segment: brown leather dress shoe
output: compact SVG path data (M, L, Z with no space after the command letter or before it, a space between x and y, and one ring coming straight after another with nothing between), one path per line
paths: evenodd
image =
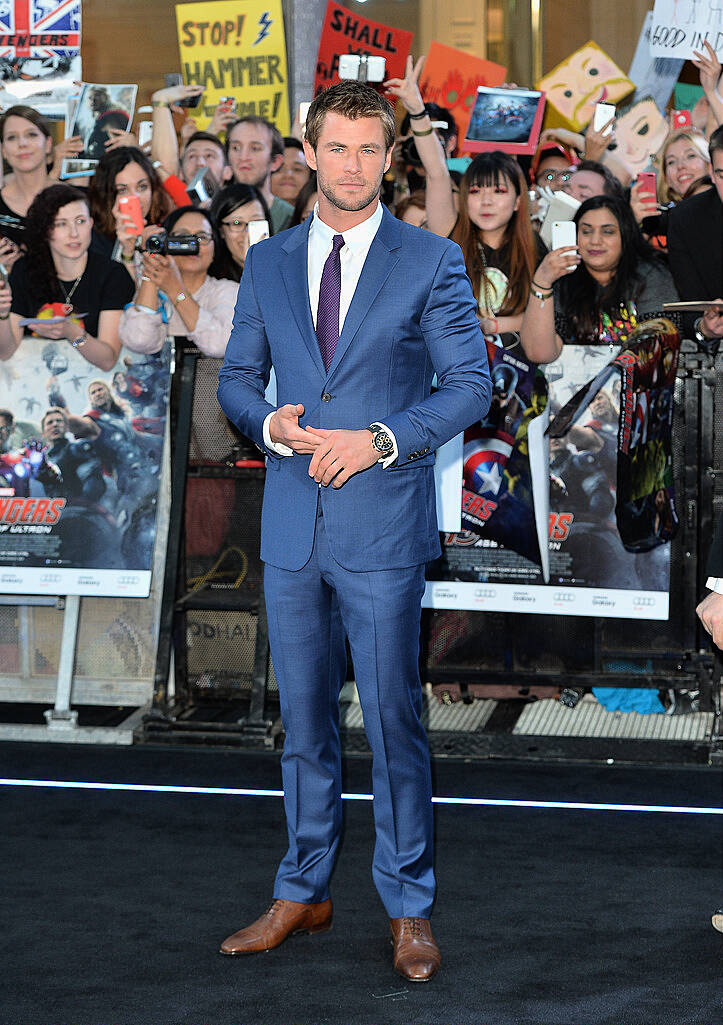
M280 945L288 936L303 932L312 933L320 932L330 929L332 920L332 905L330 899L310 905L277 898L265 913L252 924L228 937L221 945L220 952L226 955L239 955L267 951Z
M441 954L432 934L430 923L427 919L416 917L389 919L394 947L394 968L402 976L413 982L426 982L432 978L441 965Z

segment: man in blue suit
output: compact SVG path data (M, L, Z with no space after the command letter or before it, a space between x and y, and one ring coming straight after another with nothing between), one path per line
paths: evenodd
M320 94L310 106L304 147L309 166L317 171L319 203L308 222L254 246L247 257L225 362L219 376L219 401L230 419L268 453L261 542L272 657L279 684L285 739L282 763L289 846L277 873L273 904L255 923L224 940L222 953L241 954L271 949L295 932L324 930L332 924L329 888L341 828L341 770L338 698L346 673L345 636L349 641L367 735L372 749L376 840L372 875L391 921L395 968L410 981L427 981L442 960L428 924L435 893L430 765L426 736L420 721L419 630L425 563L440 554L433 476L434 450L487 413L491 390L486 354L471 288L458 246L396 220L380 205L379 194L394 142L394 118L388 102L366 84L345 81ZM272 365L276 374L278 409L263 397Z

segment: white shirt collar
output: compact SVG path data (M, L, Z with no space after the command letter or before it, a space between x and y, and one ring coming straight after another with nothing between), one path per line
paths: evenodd
M310 231L317 235L319 241L330 247L334 235L343 234L345 244L350 250L368 248L379 228L383 214L383 207L380 200L375 210L369 217L354 227L341 232L328 226L320 217L318 211L318 201L315 206L313 219Z

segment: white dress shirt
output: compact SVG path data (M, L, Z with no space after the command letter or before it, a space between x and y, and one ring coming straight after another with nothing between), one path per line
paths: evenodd
M343 233L344 245L340 250L341 272L341 286L339 320L339 331L340 335L371 245L381 223L383 212L382 203L378 202L376 209L367 219L350 229L340 232L323 222L318 213L318 202L314 209L313 219L309 232L307 266L309 299L313 321L316 326L321 278L326 261L332 250L333 236ZM266 418L263 425L264 442L269 449L280 455L289 456L295 454L288 446L273 442L270 436L269 421L274 414L270 413ZM394 443L393 451L382 460L385 468L397 458L398 452L393 433L385 427Z
M723 594L723 577L708 577L706 584L706 588L717 593Z

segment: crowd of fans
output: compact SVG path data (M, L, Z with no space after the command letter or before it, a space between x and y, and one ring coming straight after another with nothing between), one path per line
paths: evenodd
M317 199L316 174L307 166L298 122L288 138L259 116L236 117L227 102L220 103L207 130L199 131L185 103L200 94L202 87L178 85L157 90L152 97L152 140L141 149L134 134L117 129L108 134L94 176L72 185L59 182L63 158L78 154L81 141L71 137L54 146L49 124L29 106L14 106L0 116L0 138L5 171L0 197L0 261L11 274L0 290L0 358L9 358L24 337L20 321L45 310L69 316L82 309L83 319L32 325L36 336L66 340L104 371L114 366L121 345L144 354L159 351L167 334L185 335L207 355L222 356L230 331L235 298L255 222L265 222L270 235L309 218ZM582 134L547 129L532 160L494 151L478 155L459 173L457 126L449 111L422 100L418 84L423 61L408 60L405 76L383 84L388 96L398 98L400 130L382 197L398 218L459 243L478 304L483 334L519 343L536 363L554 360L565 342L599 342L603 315L613 319L621 307L639 320L660 313L666 300L718 300L723 292L723 139L720 65L710 47L698 64L706 99L694 112L697 126L671 131L649 165L656 170L657 195L628 177L616 159L614 124ZM554 193L563 193L580 203L574 216L578 244L550 251L539 230ZM707 346L723 335L723 317L716 309L683 321L684 332ZM198 252L148 251L148 239L189 237L195 238ZM143 223L139 228L123 197L137 198Z

